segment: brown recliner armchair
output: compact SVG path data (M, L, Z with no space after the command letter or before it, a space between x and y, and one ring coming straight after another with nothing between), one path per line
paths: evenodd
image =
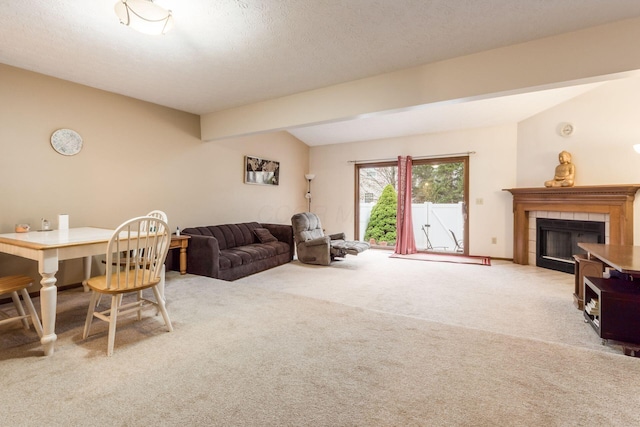
M348 254L357 255L370 247L368 243L356 241L346 241L344 233L340 233L328 235L324 234L319 217L315 214L308 212L296 214L291 218L298 259L302 263L322 265L329 265L333 258L344 257Z

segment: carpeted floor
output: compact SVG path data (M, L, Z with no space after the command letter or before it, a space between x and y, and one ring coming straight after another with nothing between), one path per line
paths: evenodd
M3 426L77 425L322 426L514 426L639 425L640 359L622 355L619 348L603 345L572 304L573 277L562 273L499 261L489 268L477 265L415 262L390 258L388 252L371 250L323 268L294 262L232 283L170 272L167 282L168 307L176 332L166 332L160 318L150 312L139 322L123 320L118 330L114 357L106 358L106 325L97 324L89 340L80 340L89 296L78 289L59 293L58 346L53 357L42 357L38 338L17 328L4 328L0 338Z

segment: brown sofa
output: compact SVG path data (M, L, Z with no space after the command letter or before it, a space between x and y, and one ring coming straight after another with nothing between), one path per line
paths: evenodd
M277 224L263 224L255 222L186 228L181 233L191 236L187 250L187 273L231 281L290 262L293 258L295 248L294 244L292 226Z

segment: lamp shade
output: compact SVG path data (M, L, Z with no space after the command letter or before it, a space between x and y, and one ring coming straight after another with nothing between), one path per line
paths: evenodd
M315 174L305 174L305 178L310 181L311 179L312 181L315 177Z
M170 10L167 10L149 0L120 0L115 4L114 9L121 23L130 27L144 34L156 35L160 35L170 31L173 27L173 18Z

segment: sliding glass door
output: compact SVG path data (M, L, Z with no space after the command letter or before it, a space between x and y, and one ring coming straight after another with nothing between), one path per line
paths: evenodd
M412 206L413 228L418 250L467 253L468 223L467 211L468 195L468 156L431 159L414 159L412 171ZM395 242L395 217L397 202L397 162L385 162L356 164L356 235L358 239L371 242L374 246L393 246Z

